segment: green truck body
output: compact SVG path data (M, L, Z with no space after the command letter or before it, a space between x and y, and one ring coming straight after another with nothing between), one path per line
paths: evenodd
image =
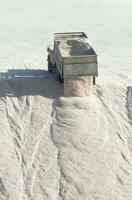
M85 33L83 32L71 32L67 33L55 33L54 36L54 44L52 49L48 47L48 67L49 71L51 71L56 70L62 80L67 76L94 76L92 77L98 76L98 68L97 55L94 50L89 43L89 41Z

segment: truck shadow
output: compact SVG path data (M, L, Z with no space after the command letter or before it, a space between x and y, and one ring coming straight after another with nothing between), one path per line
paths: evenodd
M4 73L0 73L0 97L7 97L5 96L14 97L18 97L31 95L32 96L38 95L43 96L49 98L55 99L63 95L63 86L57 79L57 78L56 74L52 73L52 74L45 70L24 69L23 69L11 69Z

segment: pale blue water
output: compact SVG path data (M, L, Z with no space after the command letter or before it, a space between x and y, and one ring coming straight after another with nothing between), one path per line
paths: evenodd
M82 31L86 32L98 54L100 66L111 67L123 67L129 66L130 69L132 61L132 1L130 0L57 0L47 0L49 1L41 0L1 0L0 3L0 60L1 64L5 60L25 60L25 62L36 60L42 60L46 65L46 48L47 44L52 43L52 37L54 32L75 31Z

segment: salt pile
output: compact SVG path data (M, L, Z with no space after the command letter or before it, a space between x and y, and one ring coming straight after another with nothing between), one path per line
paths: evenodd
M75 96L80 96L84 97L85 96L90 96L88 95L92 94L93 84L93 77L91 76L65 76L64 83L64 96L70 97Z
M132 163L131 157L127 147L127 143L124 137L124 133L117 115L113 108L109 104L106 108L102 98L101 103L95 95L87 98L62 98L55 103L54 118L52 129L52 134L54 143L58 150L59 186L59 195L60 199L92 199L96 200L125 199L131 199L132 197L131 191Z
M3 200L11 199L15 200L44 199L49 200L54 199L59 200L65 199L85 200L89 199L98 200L109 200L113 199L126 200L130 200L132 197L132 158L129 150L131 146L130 133L131 133L130 118L128 120L128 113L131 114L131 94L129 89L128 93L124 87L98 87L94 88L94 95L86 97L61 97L63 93L62 85L53 79L27 78L15 78L10 80L2 79L0 86L0 117L1 121L0 126L0 150L1 154L0 161L0 199ZM9 93L14 96L8 96ZM129 142L126 141L129 136Z
M66 56L72 56L87 55L91 55L95 54L94 50L92 48L89 44L89 42L87 38L81 38L78 37L73 39L63 40L59 41L59 47L62 52L63 52L62 54Z

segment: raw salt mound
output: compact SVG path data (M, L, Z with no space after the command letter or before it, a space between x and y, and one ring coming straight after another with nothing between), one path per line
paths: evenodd
M87 97L75 97L59 98L62 94L62 86L56 81L46 76L39 78L35 72L30 71L32 76L29 79L29 73L25 78L13 76L14 78L4 76L0 80L0 200L42 200L67 200L71 199L76 200L110 200L114 199L123 200L128 200L132 199L132 159L128 149L128 145L126 141L126 135L131 137L131 130L129 127L129 123L127 114L131 112L131 89L126 95L126 91L125 87L100 87L94 88L94 95ZM127 104L128 112L126 109L126 98ZM131 146L131 140L129 140L129 146Z
M93 50L88 43L88 40L87 39L83 39L80 38L76 39L72 39L67 41L67 45L71 47L70 54L71 56L82 55L90 55L94 54L94 51Z
M132 197L132 190L128 185L132 174L131 159L127 146L126 141L123 136L123 131L118 120L116 112L108 106L106 110L104 106L106 102L100 101L97 97L92 96L85 98L61 98L54 103L54 110L53 114L54 118L51 131L54 144L55 144L58 150L58 166L59 170L58 185L58 194L60 200L64 199L89 200L87 199L100 200L109 200L113 199L124 200L130 200Z
M64 83L64 96L70 97L79 96L77 97L86 96L90 96L88 95L92 94L93 84L93 77L91 76L65 76Z
M59 43L61 51L63 51L63 54L66 54L68 56L72 56L87 55L91 55L95 54L95 53L91 46L90 46L88 42L89 42L87 38L78 38L80 37L72 39L65 40L61 40Z
M5 77L0 80L0 200L31 200L29 199L38 200L44 199L49 200L54 199L56 195L56 182L58 173L57 158L57 151L52 141L50 132L50 128L52 121L51 112L52 114L52 103L55 98L61 95L61 87L59 88L60 84L56 81L42 78L39 78L34 74L30 72L30 75L34 75L33 78L28 77L21 77L9 79ZM33 70L35 74L38 72ZM25 71L23 75L27 75Z

